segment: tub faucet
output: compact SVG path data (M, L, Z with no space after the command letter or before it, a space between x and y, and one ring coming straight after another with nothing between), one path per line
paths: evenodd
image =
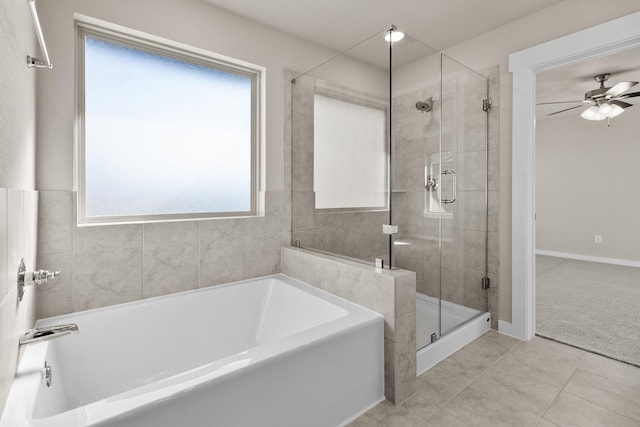
M19 341L19 345L23 345L50 340L56 338L70 334L79 332L78 326L75 324L65 324L63 325L58 325L40 328L30 329L24 332L21 336Z

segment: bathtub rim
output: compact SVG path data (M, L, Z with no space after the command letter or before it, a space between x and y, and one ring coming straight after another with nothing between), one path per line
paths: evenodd
M304 288L310 290L312 294L323 295L335 301L329 301L343 308L345 304L349 307L355 306L364 311L376 315L382 315L372 310L334 294L282 273L275 273L275 274L245 279L221 284L209 285L203 287L135 300L107 306L94 308L37 319L34 327L46 326L52 323L66 322L72 318L109 311L114 311L128 308L133 306L150 304L154 302L162 301L176 297L209 292L215 289L219 289L263 280L278 279L295 287L298 284L303 285Z
M49 342L36 343L25 348L0 421L0 426L11 425L12 421L28 422L28 426L48 425L50 421L61 422L65 425L92 426L119 415L139 410L163 398L180 395L196 387L201 387L214 381L225 381L251 370L288 356L309 346L319 344L332 338L345 335L379 322L382 331L384 327L384 317L378 313L282 273L216 285L104 307L60 315L38 320L36 326L46 324L72 321L77 318L105 312L116 312L120 310L201 292L209 292L236 285L275 279L302 290L340 307L347 311L346 315L280 339L275 342L251 348L243 353L253 355L267 347L267 351L248 364L234 369L224 370L230 360L238 357L238 353L162 379L153 384L147 384L127 390L82 406L76 407L44 417L34 418L34 414L39 390L42 386L41 366L47 357ZM190 376L194 371L208 371L207 376L199 376L195 384L183 381L179 383L178 390L165 387L157 387L163 395L141 400L117 411L108 403L133 392L154 391L154 384L159 384ZM21 400L16 396L29 395L27 399Z

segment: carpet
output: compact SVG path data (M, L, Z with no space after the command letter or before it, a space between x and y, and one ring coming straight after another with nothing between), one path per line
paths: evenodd
M538 255L536 259L536 333L543 336L613 358L640 366L640 268L614 265Z

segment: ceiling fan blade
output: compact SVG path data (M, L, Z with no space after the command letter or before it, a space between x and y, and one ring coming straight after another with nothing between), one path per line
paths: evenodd
M583 100L579 100L577 101L565 101L547 102L538 103L535 105L548 105L554 104L573 103L580 103L584 102Z
M635 93L624 94L620 96L614 98L618 99L623 99L627 98L636 97L640 96L640 92L633 92Z
M628 81L626 82L622 82L618 83L612 87L604 93L605 96L614 97L620 95L627 90L634 86L638 84L638 82L634 82Z
M580 105L576 106L561 110L548 114L546 115L549 116L554 115L567 111L583 107L583 105Z
M617 105L622 108L627 108L634 105L635 104L632 104L617 100L613 100L609 103Z

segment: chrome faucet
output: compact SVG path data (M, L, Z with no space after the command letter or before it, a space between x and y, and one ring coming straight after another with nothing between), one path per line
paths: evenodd
M66 324L62 325L58 325L40 328L30 329L24 332L21 336L19 341L19 345L24 345L32 343L41 342L67 335L73 333L78 333L80 328L75 324Z

